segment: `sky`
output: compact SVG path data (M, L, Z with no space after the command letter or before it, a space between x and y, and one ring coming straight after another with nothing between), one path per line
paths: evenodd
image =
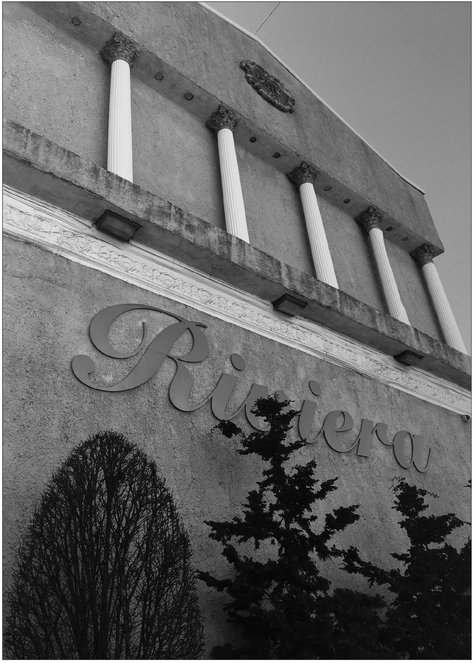
M278 2L206 2L209 6L252 33L258 32L256 36L377 151L402 174L425 191L426 200L446 252L434 260L468 351L471 347L470 208L471 184L471 2L280 2L264 25L259 27Z

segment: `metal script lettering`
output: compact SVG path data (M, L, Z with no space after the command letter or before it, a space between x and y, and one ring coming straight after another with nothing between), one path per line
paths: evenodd
M271 391L268 386L252 383L247 395L242 404L232 412L228 412L228 405L241 376L223 372L216 385L200 403L190 402L193 389L193 378L185 363L202 363L209 355L208 341L204 333L206 325L190 320L156 307L139 304L122 304L105 308L94 316L90 324L89 332L92 343L103 355L116 359L128 359L143 352L136 365L127 375L114 385L99 385L91 377L95 370L95 364L88 355L77 355L72 360L71 365L74 375L85 385L96 390L118 392L136 388L150 380L160 369L166 358L175 362L176 371L170 383L168 392L171 405L184 412L193 412L210 403L212 413L218 419L224 421L231 420L243 411L250 425L257 430L264 431L270 429L264 420L253 412L257 399L267 396ZM432 450L426 446L423 436L414 435L407 431L398 431L391 441L387 424L362 418L357 438L350 444L345 443L339 434L351 432L355 422L348 412L341 410L332 411L325 416L323 424L312 440L312 428L318 404L313 400L304 399L297 418L297 429L300 439L308 443L316 443L322 435L329 447L339 453L348 453L355 449L356 456L369 457L374 434L379 442L392 448L395 459L402 468L408 469L413 465L419 473L427 472ZM144 350L145 324L142 329L142 337L138 347L130 351L120 351L111 344L109 337L113 322L122 315L133 310L142 310L158 312L176 320L158 333ZM172 353L174 346L186 334L190 334L192 345L189 351L179 356ZM230 356L231 365L239 374L245 370L245 361L241 355L235 353ZM312 395L319 398L321 394L321 386L314 380L310 380L308 386ZM291 400L286 391L276 390L275 397L281 402Z
M348 453L355 445L355 440L350 447L344 447L342 441L337 437L336 433L346 432L352 430L354 424L353 419L349 413L345 411L336 410L331 412L326 416L323 427L323 431L326 442L332 449L340 453ZM341 426L338 426L338 422L342 415L343 417L343 422Z
M298 432L302 440L309 443L311 440L311 432L314 416L317 409L317 402L305 399L303 402L298 421ZM320 385L312 379L309 383L309 389L313 395L319 397L321 393Z
M378 423L375 427L375 431L378 438L381 443L387 446L392 446L393 443L389 441L388 436L388 425L384 423Z
M413 435L413 464L419 473L423 473L427 471L429 465L432 448L431 447L426 450L424 447L425 443L423 436L419 435Z
M398 431L393 438L393 450L395 458L402 468L407 469L411 466L413 459L413 442L411 433L407 431ZM408 454L406 447L406 443L409 443L411 451Z
M126 304L109 307L99 312L93 319L90 326L90 333L91 341L100 352L107 356L117 358L128 358L137 354L142 347L143 339L138 349L132 352L119 352L113 348L108 338L111 325L123 313L136 309L144 309L164 313L180 321L168 326L156 336L145 351L138 363L127 376L115 385L101 386L93 383L90 378L95 369L93 361L86 355L76 355L72 361L72 371L81 382L92 388L104 391L118 392L138 387L148 381L159 369L164 361L168 357L176 363L177 369L181 367L181 362L200 362L208 357L208 343L200 328L205 328L206 325L185 320L179 316L151 306ZM169 353L178 339L187 331L192 335L192 349L180 358ZM185 376L190 373L185 369L181 372L182 388L185 389L187 384Z
M361 423L361 427L357 438L355 442L357 446L357 450L356 452L358 456L367 457L370 455L370 450L372 439L372 435L375 429L374 426L374 422L370 420L364 418Z

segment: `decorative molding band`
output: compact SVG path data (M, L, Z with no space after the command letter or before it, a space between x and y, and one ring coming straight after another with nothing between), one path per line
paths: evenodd
M271 303L252 296L157 252L134 243L124 244L105 236L89 221L5 186L4 193L4 232L9 236L29 241L64 257L170 299L195 308L207 314L346 369L354 371L374 380L425 401L461 414L471 414L470 393L461 387L416 368L399 365L390 357L319 325L299 318L285 319L274 311Z
M279 80L268 72L255 62L247 60L240 61L240 67L244 70L246 80L264 99L283 112L293 113L295 109L295 99L291 97L287 90Z

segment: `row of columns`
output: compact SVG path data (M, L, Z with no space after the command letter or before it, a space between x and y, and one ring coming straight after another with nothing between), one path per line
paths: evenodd
M436 248L427 243L410 252L412 256L420 266L446 343L461 352L467 354L466 348L433 260L437 253ZM405 323L410 324L407 313L401 300L398 288L389 260L386 250L384 236L381 226L382 216L375 207L370 207L355 219L364 229L369 237L388 309L391 315Z
M128 180L133 181L130 69L139 53L136 43L117 31L101 52L103 59L111 65L107 169ZM229 233L249 243L249 237L233 133L239 122L238 116L231 110L220 105L207 121L206 126L217 134L217 140L226 228ZM303 162L287 176L298 187L314 265L317 278L335 288L339 287L314 187L319 172L311 165ZM401 299L395 277L387 254L383 232L381 226L382 217L376 208L370 207L356 219L368 235L389 313L398 320L410 325L408 316ZM467 352L433 261L435 250L428 244L424 244L411 254L421 266L435 310L447 344L462 352Z

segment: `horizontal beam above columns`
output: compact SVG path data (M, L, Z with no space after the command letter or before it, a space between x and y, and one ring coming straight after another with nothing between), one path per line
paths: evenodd
M25 2L26 6L75 40L80 41L98 54L117 29L138 43L140 54L134 62L132 74L158 93L178 104L205 123L220 103L232 109L241 120L234 134L235 142L285 175L306 160L320 171L315 186L316 193L355 218L370 205L377 205L384 218L383 231L387 239L409 252L428 241L442 254L444 249L432 220L423 195L404 179L331 111L322 108L322 102L314 98L304 86L296 80L292 84L298 110L280 121L271 120L273 114L258 112L262 99L255 108L240 91L239 82L245 77L238 64L247 46L240 38L235 42L235 29L225 21L221 22L222 40L212 40L205 61L199 55L186 64L164 43L164 38L173 39L173 21L165 27L160 22L162 4L174 12L173 3L155 3L161 39L152 31L143 30L148 23L143 14L144 8L137 3L121 3L117 11L108 11L105 3L81 2ZM218 44L227 42L224 33L230 37L229 49L237 49L236 70L227 70L225 87L222 76L214 75L213 68L224 66L221 56L216 61ZM210 14L197 3L187 3L196 20L187 37L203 40L209 26ZM186 100L185 93L193 94L193 101ZM195 41L190 52L201 53L203 49L194 49ZM325 140L329 149L323 149Z
M15 123L4 120L4 183L87 219L96 220L107 208L140 223L142 227L135 233L134 242L155 249L204 273L209 274L239 289L271 302L287 292L303 297L310 302L302 314L306 318L392 356L407 350L423 355L418 367L469 389L470 382L470 358L427 335L310 276L230 235L222 230L92 163Z
M116 241L98 230L92 222L5 185L3 198L4 246L10 246L7 238L30 244L54 254L61 262L63 258L165 298L180 303L218 319L332 364L358 373L378 383L464 416L471 414L471 397L469 391L448 381L418 369L416 354L406 351L395 359L314 322L298 317L307 301L287 294L272 304L192 268L153 249L132 242ZM76 277L89 281L87 274L81 268ZM411 366L416 364L416 368L401 367L401 363Z

